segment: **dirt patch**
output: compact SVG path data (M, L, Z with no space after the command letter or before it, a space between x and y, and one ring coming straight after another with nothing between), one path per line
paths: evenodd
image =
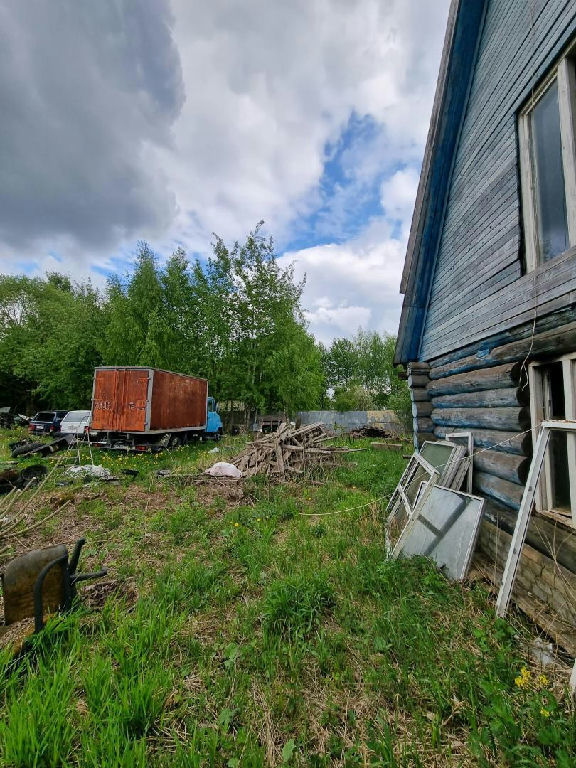
M241 483L237 482L224 482L215 480L207 483L202 483L197 486L197 499L201 503L212 507L217 501L225 501L228 506L235 506L246 502L247 498Z
M82 602L90 608L95 609L101 608L109 597L113 596L122 599L128 608L133 607L139 598L139 592L134 582L130 581L122 581L115 579L105 580L86 585L82 589Z

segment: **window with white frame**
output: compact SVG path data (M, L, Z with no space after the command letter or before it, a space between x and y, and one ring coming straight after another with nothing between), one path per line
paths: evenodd
M531 270L576 246L576 43L560 59L544 82L534 91L519 117L520 159L527 270Z
M529 367L529 374L531 418L534 444L538 433L540 423L545 420L576 420L576 354L570 354L551 361L531 363ZM552 432L536 496L536 505L539 510L557 513L576 526L576 435L563 432Z

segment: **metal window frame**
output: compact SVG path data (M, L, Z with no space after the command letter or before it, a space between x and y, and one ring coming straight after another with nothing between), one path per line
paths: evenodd
M508 553L506 565L503 573L502 582L496 602L496 612L499 617L504 617L507 612L520 560L522 548L525 540L535 495L551 432L558 431L576 435L576 421L566 421L554 420L542 422L536 443L533 456L519 510L516 525Z

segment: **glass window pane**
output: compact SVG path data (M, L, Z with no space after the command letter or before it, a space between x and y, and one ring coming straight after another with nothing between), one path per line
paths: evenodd
M562 153L557 81L554 82L532 110L532 137L536 182L536 201L539 229L540 256L542 261L546 261L564 252L569 248Z

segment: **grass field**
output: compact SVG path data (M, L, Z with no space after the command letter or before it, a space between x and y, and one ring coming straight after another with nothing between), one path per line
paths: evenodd
M153 457L94 454L94 460L117 473L123 468L139 469L139 477L118 482L63 485L63 463L56 468L30 507L35 520L56 513L27 537L12 541L13 554L52 543L87 537L80 570L110 569L103 586L83 586L77 610L48 624L25 655L15 661L7 650L0 660L0 766L162 767L355 766L556 766L566 768L576 765L575 711L566 694L567 675L564 669L540 670L526 654L529 630L513 617L512 624L498 619L484 586L451 584L426 560L388 561L384 550L382 499L392 492L406 462L396 453L370 451L368 440L354 443L367 450L347 455L329 474L277 486L256 478L239 485L198 484L155 477L154 470L171 468L187 475L234 454L241 443L225 439L217 456L209 454L212 444L185 447ZM3 433L0 458L7 459L8 433Z

